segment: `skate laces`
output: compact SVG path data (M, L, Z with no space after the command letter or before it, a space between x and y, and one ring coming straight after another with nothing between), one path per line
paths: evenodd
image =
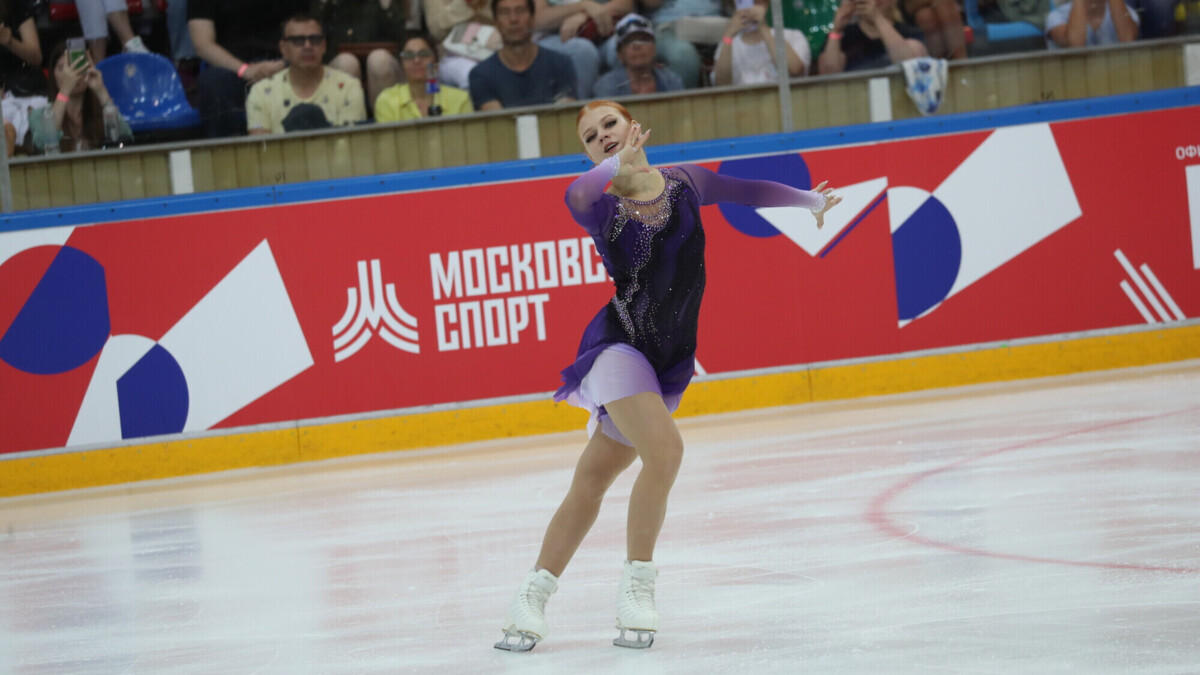
M525 609L533 609L539 612L543 611L551 594L551 589L542 586L531 580L521 594L520 602Z
M654 578L640 578L635 575L630 575L630 582L627 594L629 600L632 604L640 609L649 610L654 611L654 600L655 582Z

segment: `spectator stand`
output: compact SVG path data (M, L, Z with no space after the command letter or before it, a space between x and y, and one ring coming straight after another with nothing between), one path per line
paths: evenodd
M365 176L387 180L387 174L516 160L530 155L519 153L518 129L528 129L535 136L538 156L573 155L582 158L575 129L576 103L468 115L260 137L165 144L33 158L17 157L10 162L14 211L194 194L193 199L220 199L222 190ZM1200 40L1192 36L1110 46L969 59L952 65L953 80L939 114L980 111L1048 101L1078 99L1182 87L1200 83ZM717 87L622 99L639 119L671 119L673 123L656 131L656 145L777 133L783 128L778 86L771 84L742 87ZM806 130L919 117L918 112L908 99L903 74L896 66L876 71L799 79L789 82L793 129ZM872 114L879 103L886 104L886 116Z

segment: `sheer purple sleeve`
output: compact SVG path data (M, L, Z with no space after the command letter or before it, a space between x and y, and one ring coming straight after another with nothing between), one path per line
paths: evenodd
M565 202L573 218L590 234L595 235L609 219L611 207L603 198L606 187L619 170L620 160L616 155L612 155L572 182L565 195Z
M676 167L687 175L695 187L703 205L725 202L731 202L756 207L776 207L787 206L807 208L814 212L820 211L825 206L825 197L821 193L808 190L800 190L787 185L767 180L744 179L718 174L699 166L687 164Z

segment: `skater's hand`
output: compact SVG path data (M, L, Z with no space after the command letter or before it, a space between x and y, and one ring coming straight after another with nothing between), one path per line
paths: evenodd
M818 212L814 212L818 229L822 228L824 223L824 214L842 201L841 197L834 194L833 188L825 188L828 181L823 181L812 190L821 194L825 197L825 203L823 208Z
M630 126L628 135L624 146L618 151L617 155L620 160L620 168L617 175L628 175L636 173L646 173L651 171L650 166L634 165L633 161L641 151L651 131L648 129L643 132L639 122L633 121Z

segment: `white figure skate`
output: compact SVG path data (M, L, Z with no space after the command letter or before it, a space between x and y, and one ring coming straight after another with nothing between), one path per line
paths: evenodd
M530 572L518 590L504 624L504 639L493 646L498 649L521 652L529 651L547 634L548 626L545 616L545 606L550 597L557 589L557 577L544 569ZM509 641L515 638L516 644Z
M617 599L618 616L616 626L621 632L619 637L613 640L613 644L617 646L640 649L649 648L653 643L660 619L655 604L655 586L657 570L653 563L640 561L626 561L620 583ZM635 634L632 639L626 636L626 631L631 631Z

